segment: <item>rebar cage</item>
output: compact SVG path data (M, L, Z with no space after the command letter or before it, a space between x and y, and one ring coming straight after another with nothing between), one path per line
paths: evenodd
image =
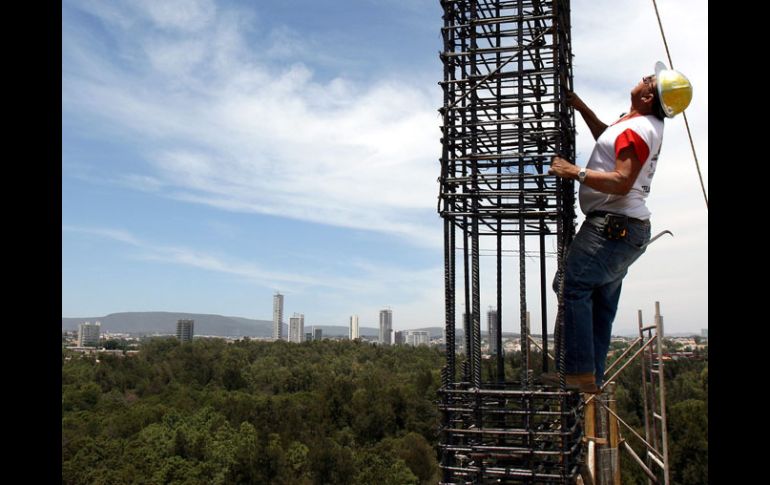
M442 441L439 446L442 454L443 483L471 483L476 484L499 483L572 483L580 471L582 447L582 427L578 409L582 399L578 394L558 391L511 389L501 385L498 389L479 389L445 388L440 391L443 398L440 408L443 415L449 417L442 432Z
M442 145L439 212L444 221L446 329L446 358L440 408L442 413L441 462L444 483L569 483L575 476L580 453L582 432L578 418L579 396L564 391L564 385L555 390L533 384L529 356L529 328L527 318L525 257L535 252L540 261L540 301L543 355L548 353L546 297L546 240L555 237L558 257L557 285L561 284L563 255L574 234L574 183L547 174L554 154L574 161L574 114L565 101L572 79L569 0L443 0L443 50L440 55L444 67L442 119ZM513 246L518 254L522 363L519 381L506 381L502 340L502 253ZM496 267L495 373L482 383L480 312L480 236L494 240ZM455 329L457 246L461 247L465 314L463 321L465 358L462 369L456 369ZM537 241L536 250L527 251L527 242ZM557 343L561 335L558 314L556 330ZM547 370L548 360L543 358L543 370Z

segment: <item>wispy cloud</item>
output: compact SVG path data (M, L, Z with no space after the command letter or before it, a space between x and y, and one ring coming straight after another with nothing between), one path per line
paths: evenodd
M272 286L292 284L299 287L310 286L328 287L338 289L349 290L359 286L356 281L340 277L318 277L301 274L268 270L252 263L210 254L203 251L192 249L187 247L156 245L140 239L126 231L119 229L84 227L65 225L61 228L66 232L86 234L108 239L130 245L143 251L132 257L140 259L187 266L210 271L240 276L267 286Z
M151 176L134 174L125 174L115 181L115 183L129 187L138 190L148 192L157 192L163 188L165 184L157 178Z
M266 33L268 55L285 54L282 65L276 67L246 51L245 26L233 19L233 13L194 2L187 8L160 8L151 2L116 14L86 3L80 6L109 26L119 49L134 56L119 63L106 58L74 33L65 33L65 51L76 53L68 59L79 64L77 76L64 74L65 109L127 132L155 150L147 154L152 173L124 176L140 189L163 185L178 199L226 209L278 215L332 225L382 231L400 235L414 243L440 247L435 204L439 146L438 90L429 91L400 79L385 78L363 87L341 77L318 83L310 66L290 60L292 53L302 51L301 39L281 26ZM179 28L189 16L195 29Z
M120 242L135 246L143 246L143 243L125 230L105 228L82 227L67 225L63 225L61 229L65 232L77 232L114 240Z
M161 2L149 0L136 1L138 7L143 9L157 26L161 28L186 32L195 32L205 28L213 21L216 11L216 6L212 0L168 0Z
M326 274L318 275L296 272L276 271L253 263L182 246L159 245L141 239L122 229L88 227L65 225L61 229L68 233L89 235L118 242L139 249L139 253L126 256L138 259L185 266L208 271L238 276L267 287L275 288L280 287L284 291L298 293L310 291L321 291L325 288L334 290L341 298L350 300L351 294L369 298L376 298L387 293L394 288L405 288L410 290L393 292L408 302L419 298L419 294L412 292L412 288L424 288L440 278L441 268L417 269L408 269L382 265L363 260L358 260L350 266L355 270L355 276L344 277Z

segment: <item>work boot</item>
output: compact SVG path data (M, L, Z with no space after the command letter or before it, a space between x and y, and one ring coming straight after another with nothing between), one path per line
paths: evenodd
M569 374L565 374L566 388L568 390L576 390L583 393L595 394L600 392L599 388L596 384L594 375L591 371L587 373ZM559 377L558 373L552 372L541 374L540 378L542 382L558 386L559 384Z

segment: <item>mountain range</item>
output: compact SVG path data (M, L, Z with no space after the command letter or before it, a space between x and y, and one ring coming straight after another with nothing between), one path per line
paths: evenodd
M273 322L269 320L259 320L240 317L193 313L171 312L122 312L109 314L105 316L69 318L62 317L62 331L70 331L77 330L79 324L86 321L92 322L101 321L101 331L112 333L145 334L175 334L177 321L181 319L194 319L194 335L206 335L230 337L244 336L270 338L273 334ZM312 332L314 328L321 328L324 336L339 337L349 335L349 328L345 325L309 325L305 323L305 333ZM379 328L359 326L359 332L362 337L378 337ZM409 330L427 330L431 338L443 335L443 327L413 328ZM283 324L284 335L288 335L288 324Z
M261 320L239 317L208 314L173 312L122 312L109 314L105 316L68 318L62 317L62 331L70 331L77 330L79 324L85 321L100 321L102 326L102 332L152 335L153 334L175 334L178 319L191 319L195 321L195 334L230 337L245 336L263 338L271 338L273 331L273 323L269 320ZM305 324L305 332L312 332L314 328L321 328L324 336L335 337L348 336L348 325L311 325ZM421 330L428 331L431 338L441 337L443 333L443 326L427 326L408 330ZM359 330L362 337L377 337L379 332L378 328L361 326ZM667 337L698 335L693 332L670 333ZM518 333L503 332L503 337L519 337ZM462 328L457 328L457 338L461 338L463 334ZM284 335L288 335L288 325L284 324ZM639 336L630 333L621 335L631 337ZM488 333L482 330L482 337Z

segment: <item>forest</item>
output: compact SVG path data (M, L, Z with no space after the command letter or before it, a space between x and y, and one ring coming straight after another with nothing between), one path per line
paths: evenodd
M143 341L137 356L83 355L62 348L62 483L103 485L134 484L372 484L413 485L434 484L440 479L437 456L439 417L436 401L444 355L435 347L379 346L362 342L323 340L299 344L242 340L232 343L219 339L198 339L182 346L173 338L154 338ZM708 359L666 363L668 417L672 484L707 484L708 386ZM617 403L620 416L639 431L643 429L639 369L634 365L618 379ZM623 484L646 483L643 473L628 459L622 460ZM506 359L507 375L516 375L520 354Z

